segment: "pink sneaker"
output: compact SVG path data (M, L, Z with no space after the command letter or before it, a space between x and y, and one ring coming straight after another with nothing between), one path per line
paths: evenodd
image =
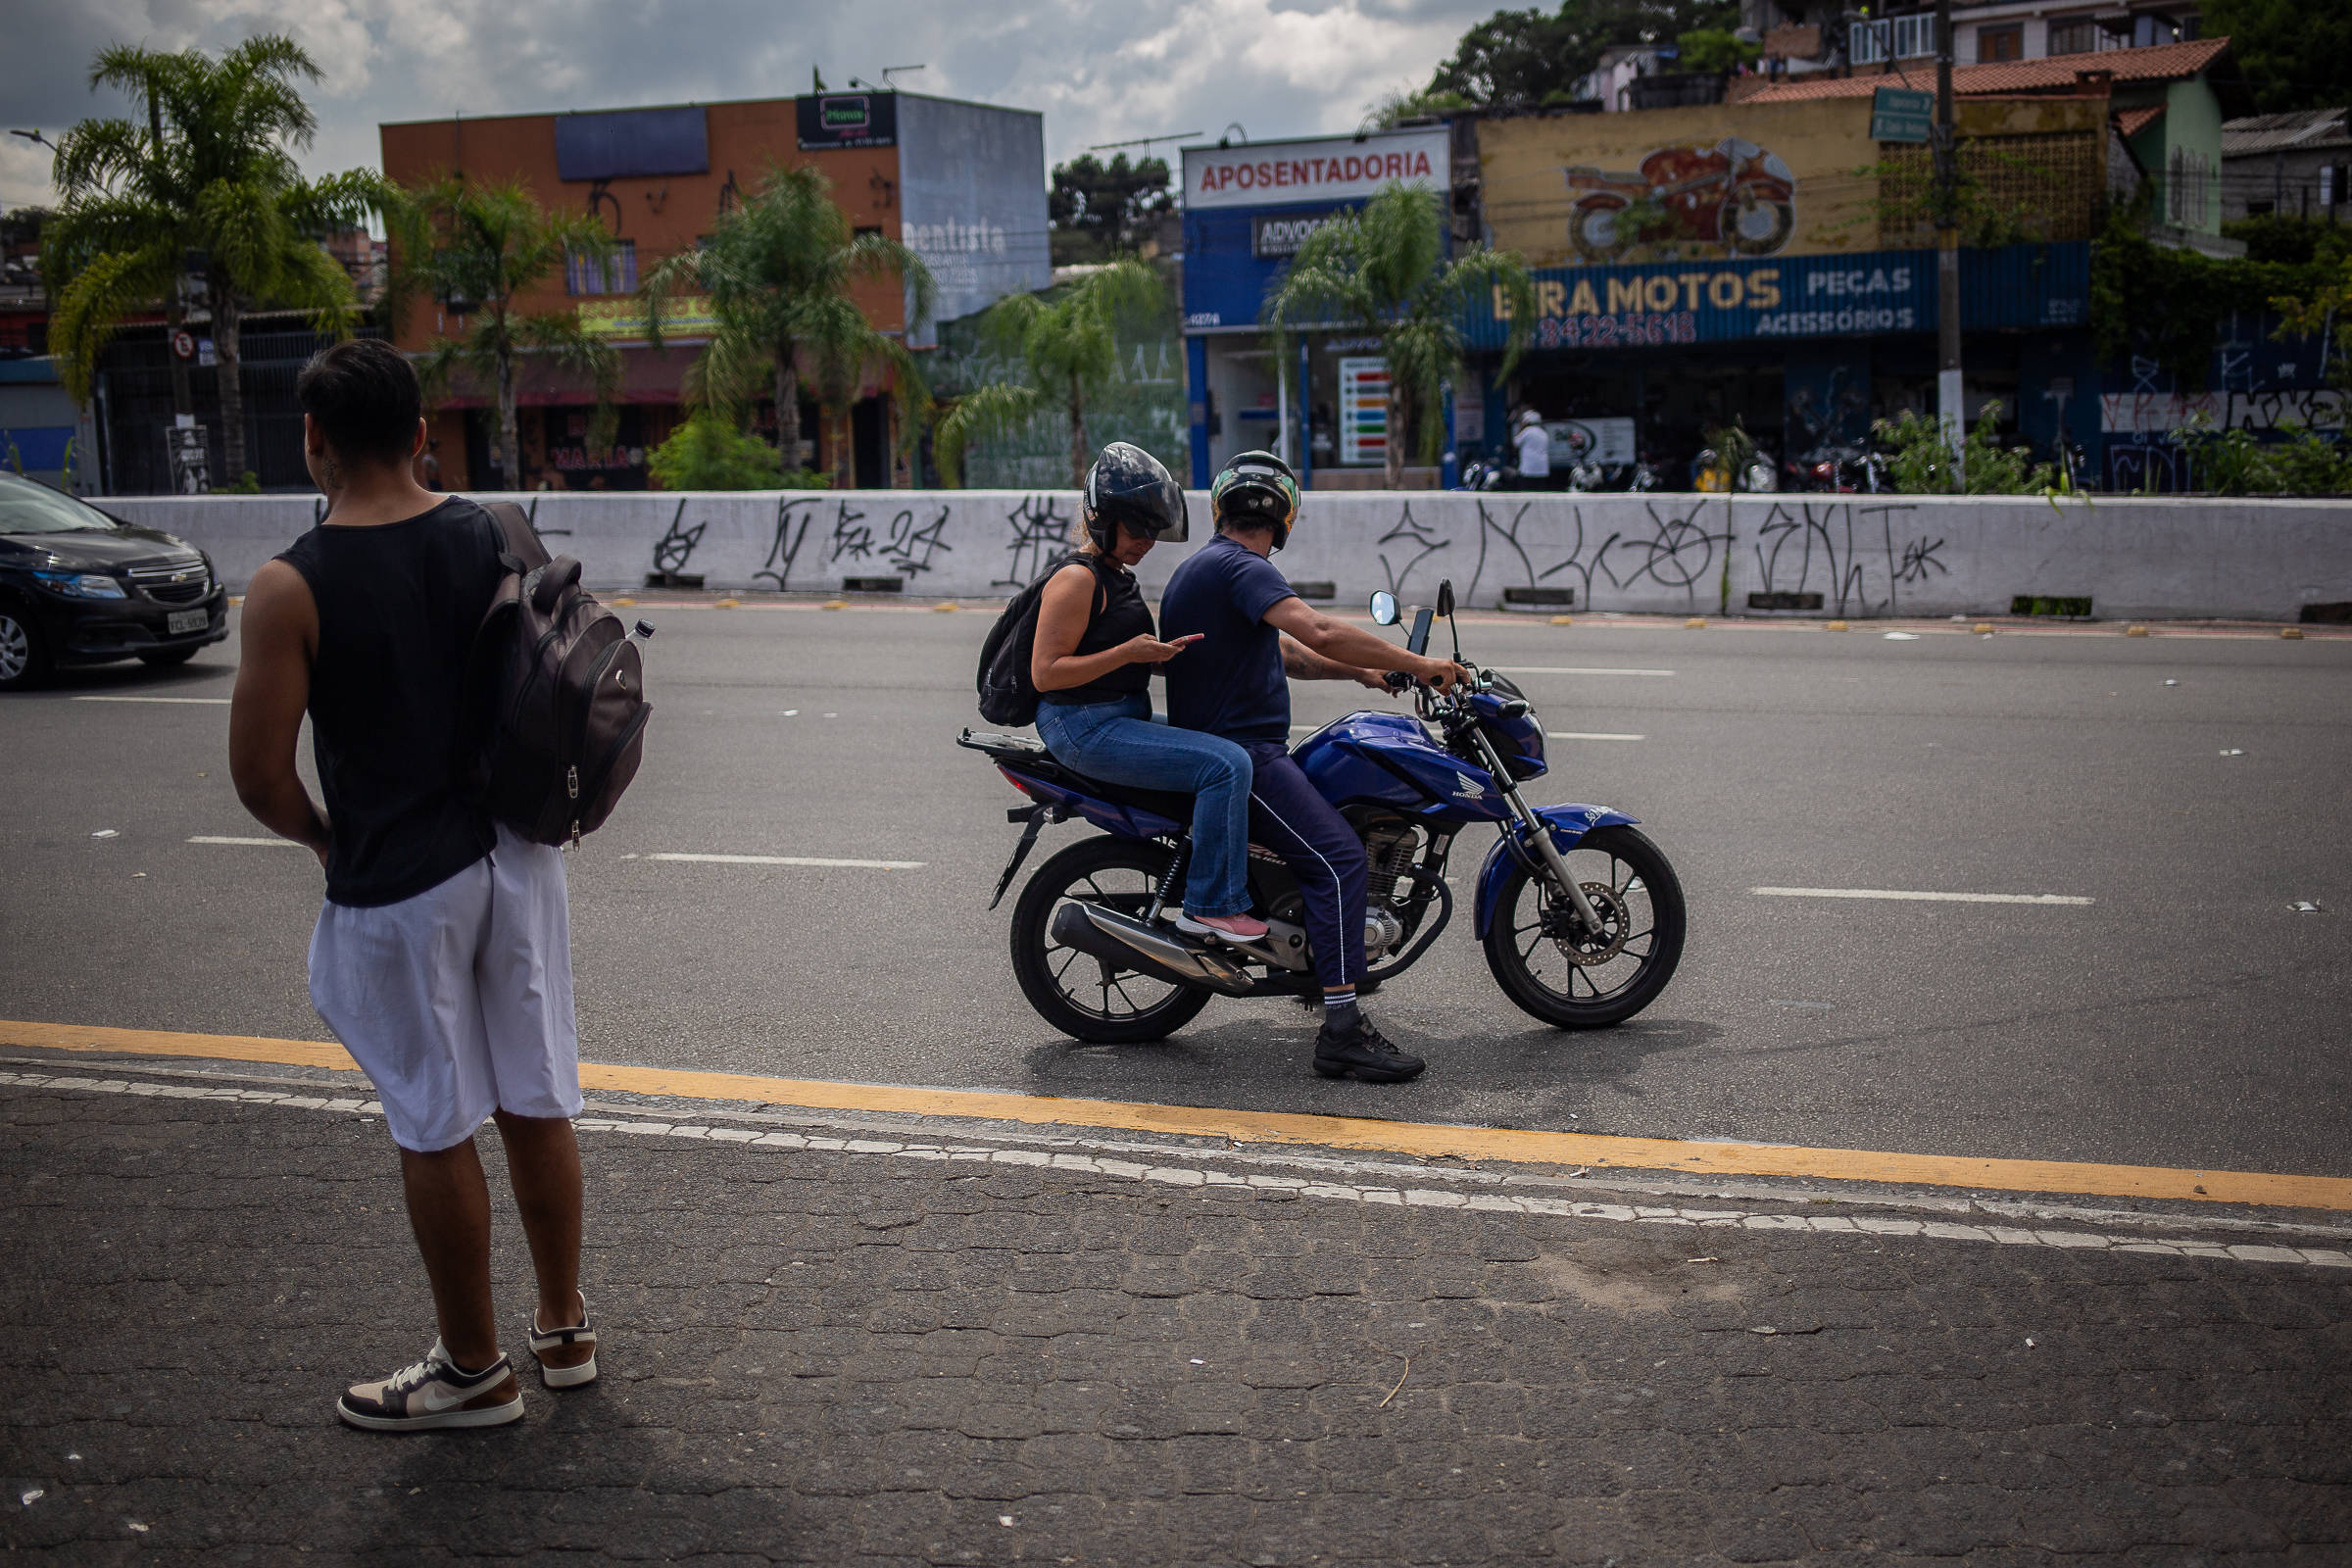
M1198 936L1221 936L1243 941L1252 941L1263 937L1268 929L1265 923L1247 914L1216 916L1198 916L1179 911L1174 920L1175 927L1186 934Z

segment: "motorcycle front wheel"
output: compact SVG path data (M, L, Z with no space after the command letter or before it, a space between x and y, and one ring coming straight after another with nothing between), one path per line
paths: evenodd
M1070 1037L1093 1044L1134 1044L1160 1040L1193 1020L1206 1004L1212 993L1199 987L1178 985L1061 945L1052 935L1053 916L1063 902L1076 899L1141 920L1149 908L1153 889L1168 866L1171 852L1157 844L1102 835L1080 841L1048 859L1029 880L1016 904L1009 936L1015 977L1031 1005L1047 1023Z
M1506 996L1527 1013L1559 1028L1588 1029L1616 1025L1649 1006L1671 978L1683 950L1686 925L1685 900L1673 868L1655 845L1636 829L1621 826L1594 829L1564 856L1571 873L1604 919L1598 937L1585 931L1572 906L1542 878L1514 861L1501 887L1484 945L1490 968Z

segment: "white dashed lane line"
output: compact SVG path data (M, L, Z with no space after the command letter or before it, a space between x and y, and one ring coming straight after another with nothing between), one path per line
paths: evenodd
M2089 897L2047 894L2004 894L1960 892L1773 887L1760 886L1749 889L1751 895L1768 897L2056 906L2091 906L2097 901Z
M827 867L896 870L923 868L926 862L898 860L732 854L655 853L640 855L625 855L620 858L666 862L731 864L776 866Z
M1607 666L1493 666L1497 672L1508 674L1590 676L1672 677L1677 673L1674 669Z
M204 706L228 706L231 700L227 698L182 697L139 695L91 694L73 697L72 701L82 702L126 703Z
M582 1115L574 1123L581 1133L672 1138L733 1147L747 1154L757 1149L828 1152L879 1158L1032 1167L1176 1187L1234 1192L1273 1191L1307 1199L1392 1207L1451 1208L1623 1223L1898 1238L2352 1269L2352 1252L2340 1249L2218 1242L2183 1236L2152 1237L2085 1231L1855 1215L1756 1212L1739 1208L1622 1204L1517 1194L1313 1179L1257 1171L1236 1172L1202 1164L1162 1165L1084 1153L882 1138L842 1137L685 1121ZM0 1085L47 1091L212 1101L378 1117L381 1105L372 1100L111 1078L0 1072ZM1224 1163L1258 1164L1244 1151L1217 1151L1213 1157Z
M273 837L257 837L211 835L195 835L185 841L191 844L218 846L302 849L306 847L290 840Z
M1546 731L1546 738L1556 740L1607 742L1638 742L1646 739L1646 735L1635 733Z

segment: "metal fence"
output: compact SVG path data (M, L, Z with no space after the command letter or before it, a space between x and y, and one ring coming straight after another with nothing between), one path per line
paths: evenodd
M167 433L174 416L168 343L160 331L118 338L102 358L98 401L104 446L100 456L107 489L114 494L164 494L172 491ZM311 356L333 339L271 319L241 334L241 373L247 464L265 490L308 490L311 483L303 458L301 412L294 395L295 379ZM207 431L211 473L216 489L231 486L239 476L226 471L220 414L219 368L196 365L189 368L194 417ZM359 335L382 335L370 326Z

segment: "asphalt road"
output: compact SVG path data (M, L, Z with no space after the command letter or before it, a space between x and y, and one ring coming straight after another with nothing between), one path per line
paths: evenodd
M1021 1000L1004 956L1007 910L984 907L1017 832L1002 814L1016 798L979 756L955 748L987 613L661 606L648 670L658 710L647 763L621 810L570 862L584 1054L605 1061L1633 1134L2352 1175L2352 956L2343 922L2352 908L2352 641L2248 638L1838 633L1468 621L1465 653L1492 665L1672 670L1670 675L1519 673L1550 730L1642 735L1642 740L1559 741L1537 800L1606 803L1636 813L1676 863L1691 903L1690 941L1678 978L1646 1015L1613 1031L1571 1036L1538 1026L1501 998L1463 920L1375 1005L1384 1028L1433 1060L1423 1081L1396 1089L1323 1083L1307 1071L1307 1020L1293 1004L1220 1002L1166 1045L1082 1049L1047 1030ZM0 1017L320 1039L302 974L319 877L299 850L187 842L260 835L233 799L223 750L234 639L173 673L113 667L0 704ZM2087 906L1759 898L1754 886L2075 895ZM922 870L750 866L631 859L662 851L921 860ZM1370 694L1301 684L1297 718L1319 722ZM1486 851L1478 830L1457 845L1457 867ZM1091 829L1053 829L1041 855Z

